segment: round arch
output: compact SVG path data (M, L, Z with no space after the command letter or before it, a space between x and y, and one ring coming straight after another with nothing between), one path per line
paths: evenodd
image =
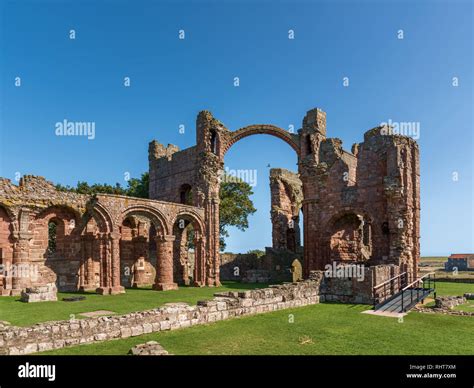
M173 245L173 281L178 284L201 286L205 284L206 270L204 247L204 224L200 215L191 209L183 209L177 213L172 222L172 232L175 239ZM189 257L189 251L190 247L189 242L194 250L194 256ZM186 221L182 226L181 221ZM192 231L191 235L187 234Z
M362 257L364 261L370 260L372 253L372 223L373 217L367 212L361 209L355 208L345 208L333 214L325 224L324 233L324 243L326 246L328 255L327 259L334 261L346 260L353 261L360 261ZM355 236L355 240L351 239ZM354 236L350 235L354 233Z
M160 230L165 235L169 234L169 228L167 224L166 217L157 209L152 207L137 205L139 206L131 206L122 211L115 223L117 230L122 223L128 216L135 215L140 215L150 219L154 226L157 231Z
M228 140L224 146L223 155L230 149L233 144L242 139L249 136L259 134L265 134L273 136L279 138L288 144L296 153L299 159L300 152L300 148L295 138L298 136L276 126L267 124L257 124L244 127L236 131L232 132Z
M175 225L179 220L180 219L184 219L193 223L193 226L198 229L198 231L202 234L204 231L204 225L203 221L198 213L190 209L186 209L178 212L172 222L171 224L173 228Z
M84 216L83 221L80 232L83 233L87 226L87 225L91 219L95 220L101 232L108 233L113 233L113 221L111 215L105 207L98 203L94 203L87 211Z

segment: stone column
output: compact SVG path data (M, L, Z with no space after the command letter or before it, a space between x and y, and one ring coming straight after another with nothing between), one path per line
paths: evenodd
M94 264L93 255L95 236L92 234L87 234L82 236L83 265L83 276L82 283L80 287L80 291L88 291L95 290L94 279Z
M114 232L109 234L110 256L110 264L106 269L111 272L107 276L111 283L111 285L106 285L99 287L96 291L101 294L118 294L126 292L124 288L120 283L120 234Z
M31 278L33 274L33 269L29 261L29 241L32 237L32 233L21 231L14 236L12 270L12 286L11 295L16 296L20 295L22 290L23 289L31 285Z
M163 291L176 289L178 288L177 284L173 282L173 243L176 237L172 235L160 235L155 238L157 249L157 257L156 274L155 283L152 289Z
M135 259L133 268L134 274L132 287L138 287L145 284L145 270L147 255L147 251L148 245L147 238L139 235L139 236L134 238L133 242L134 252L134 259Z
M203 238L196 232L194 240L195 263L194 270L194 286L200 287L205 285L204 278L205 280L205 266L203 261L205 256L203 251L204 247Z
M218 193L211 199L206 201L205 211L206 229L206 241L207 245L206 252L207 257L206 260L206 277L205 281L207 286L214 286L218 287L221 286L220 279L220 257L219 234L219 204Z

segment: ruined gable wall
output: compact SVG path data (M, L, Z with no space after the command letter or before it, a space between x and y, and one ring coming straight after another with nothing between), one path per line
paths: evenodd
M313 241L309 239L310 248L314 253L307 268L322 269L336 257L350 257L351 250L355 248L360 254L356 260L366 261L367 265L390 264L400 265L414 276L418 270L416 262L419 255L419 156L418 147L415 141L407 137L385 133L383 127L376 127L365 134L363 143L354 145L352 154L343 151L341 142L336 139L325 139L320 143L318 164L312 168L311 174L306 173L311 203L308 207L309 220L308 225L309 233L315 237ZM360 227L356 229L353 222L342 225L338 217L345 217L345 213L358 215L361 220ZM339 233L340 240L336 241ZM339 249L339 254L334 253Z
M276 249L287 249L295 252L301 245L299 222L299 213L303 199L302 184L297 174L285 169L270 169L270 176L271 206L272 234L272 247Z
M180 203L180 188L186 184L194 187L196 183L196 147L191 147L181 151L175 146L169 144L167 148L155 141L150 143L149 156L149 173L150 177L149 194L150 199L155 199L178 203Z

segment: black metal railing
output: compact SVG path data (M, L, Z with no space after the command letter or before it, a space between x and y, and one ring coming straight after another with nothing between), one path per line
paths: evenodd
M409 282L408 273L404 272L391 278L373 287L373 299L374 311L376 308L376 306L384 302L395 295L399 293L406 285Z
M401 291L401 312L405 312L415 304L422 300L428 295L436 289L436 282L435 273L429 273L420 278L417 279L403 288ZM405 296L408 291L410 295L409 303L405 303ZM415 294L417 296L414 298Z

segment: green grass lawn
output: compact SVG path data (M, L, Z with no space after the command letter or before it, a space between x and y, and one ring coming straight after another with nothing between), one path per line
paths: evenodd
M230 355L235 354L425 354L474 354L474 341L473 318L438 314L409 313L400 324L397 319L360 314L371 306L323 303L317 305L235 319L168 332L154 333L126 339L61 349L42 354L126 354L133 345L156 339L171 353L179 355L194 354ZM26 325L49 320L69 319L71 313L80 318L79 313L98 310L110 310L119 314L153 308L168 302L186 302L194 305L198 300L210 299L215 292L222 291L265 287L265 284L244 284L225 282L222 288L181 288L175 291L159 292L147 289L128 289L126 294L111 296L86 294L86 300L78 302L49 302L26 304L18 301L16 297L0 297L0 318L16 325ZM437 295L461 295L467 292L474 292L474 284L438 282ZM60 293L59 298L77 294ZM294 316L294 323L289 322L290 313Z
M322 304L245 317L172 331L149 334L131 338L68 348L47 352L40 354L73 355L125 355L132 346L152 340L156 340L171 353L177 355L335 355L419 355L474 354L474 334L472 318L437 314L409 313L400 324L399 319L360 314L369 306L323 303ZM290 313L294 318L294 323L289 322Z
M467 303L460 305L454 307L454 310L469 312L474 313L474 300L468 300Z
M465 293L474 293L474 283L462 283L448 282L444 282L438 281L440 282L436 282L436 292L437 296L461 296Z
M13 325L22 326L27 326L35 323L56 320L64 320L69 319L73 316L77 319L83 318L80 313L102 310L112 311L119 314L155 308L165 303L176 302L184 302L195 305L198 300L212 299L214 293L219 292L267 287L267 284L243 284L235 282L223 282L223 287L213 288L182 287L178 290L166 291L156 291L149 289L127 289L125 294L115 295L100 295L93 293L58 293L58 302L25 303L21 302L19 297L0 297L0 320L6 321ZM64 302L61 298L74 295L84 295L87 299L77 302Z

